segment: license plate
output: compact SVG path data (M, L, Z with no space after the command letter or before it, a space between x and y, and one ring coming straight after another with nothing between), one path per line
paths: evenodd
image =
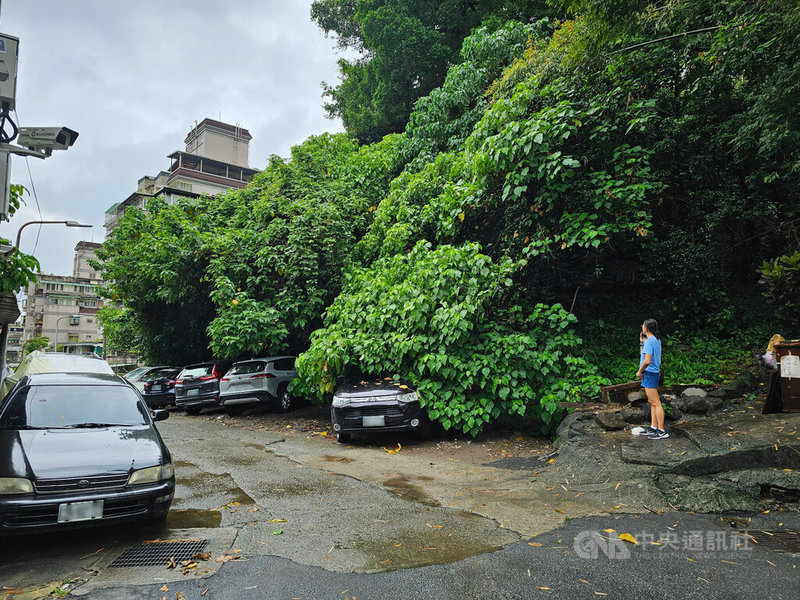
M191 389L187 390L187 396L195 396L199 394L199 389Z
M384 416L363 416L362 419L362 426L367 427L380 427L385 426L385 420Z
M151 391L154 392L160 392L162 388L161 385L154 385L151 387Z
M97 500L95 501L77 502L60 504L58 512L58 523L64 523L96 519L102 519L104 500Z

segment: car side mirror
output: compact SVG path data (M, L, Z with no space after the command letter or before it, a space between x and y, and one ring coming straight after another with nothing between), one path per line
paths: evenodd
M168 410L155 410L152 415L153 421L155 422L162 421L168 419L170 414Z

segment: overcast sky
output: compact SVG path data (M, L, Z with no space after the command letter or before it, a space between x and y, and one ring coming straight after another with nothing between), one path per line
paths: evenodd
M17 123L23 126L66 126L80 133L75 145L67 151L57 151L47 160L12 157L12 181L31 189L30 168L42 216L31 193L26 206L0 227L0 236L14 240L19 226L29 220L72 219L95 226L91 229L78 229L57 225L42 225L35 253L45 273L71 275L73 249L78 240L104 241L104 210L135 192L138 178L168 169L170 152L185 149L184 139L195 122L207 117L246 127L254 137L250 144L250 167L262 169L271 153L286 157L290 148L316 133L342 131L341 123L324 118L320 81L336 83L338 54L332 41L309 18L311 0L142 0L3 0L0 12L0 31L20 38L17 89ZM28 226L22 234L21 250L33 253L39 226Z

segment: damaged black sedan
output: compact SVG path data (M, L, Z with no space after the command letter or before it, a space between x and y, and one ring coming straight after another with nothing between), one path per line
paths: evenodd
M162 519L166 516L174 496L175 480L171 456L153 423L168 417L168 411L157 411L153 418L137 391L120 377L112 375L47 373L29 375L20 380L0 404L0 534L34 532L48 529L126 521Z
M424 411L421 407L417 393L409 385L387 378L375 380L363 380L359 382L343 383L336 389L333 398L331 412L333 428L339 442L344 443L351 441L353 434L366 434L381 431L412 431L420 440L429 437L431 425Z

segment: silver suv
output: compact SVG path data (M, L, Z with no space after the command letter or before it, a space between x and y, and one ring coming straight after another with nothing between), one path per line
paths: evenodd
M289 412L293 406L293 399L288 390L288 383L298 376L294 366L295 356L282 356L252 359L235 363L220 382L220 402L229 416L239 415L249 406L268 403L283 412Z

